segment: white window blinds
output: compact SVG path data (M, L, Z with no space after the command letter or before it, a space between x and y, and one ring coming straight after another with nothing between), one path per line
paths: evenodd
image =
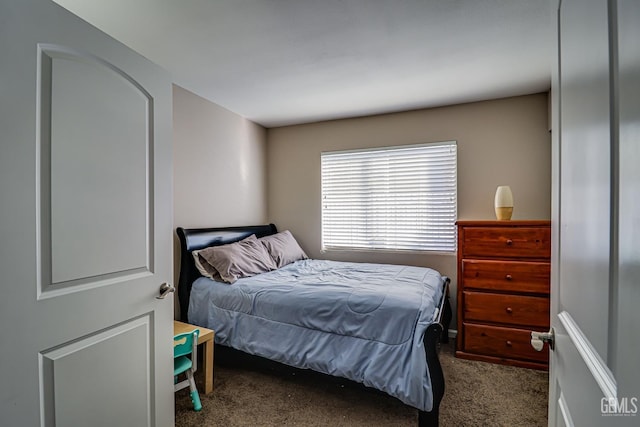
M354 151L321 153L322 207L322 249L374 249L454 252L456 247L457 187L457 158L456 141L442 143L426 144Z

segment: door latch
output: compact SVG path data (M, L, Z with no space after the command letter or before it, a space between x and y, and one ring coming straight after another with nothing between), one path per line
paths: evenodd
M531 331L531 344L533 348L537 351L542 351L545 341L549 344L550 349L552 350L554 349L555 333L553 328L549 328L551 329L547 332L541 332Z

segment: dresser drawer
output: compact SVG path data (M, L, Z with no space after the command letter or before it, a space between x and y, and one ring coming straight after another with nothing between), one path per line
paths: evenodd
M462 259L462 268L463 280L465 289L469 288L548 294L550 289L550 264L545 262L494 261L486 260L474 260Z
M545 343L544 348L539 352L535 351L530 344L530 331L526 330L492 326L480 325L465 323L464 334L465 350L469 352L507 358L523 359L541 362L548 362L548 344Z
M508 257L531 258L550 258L550 228L544 227L464 227L462 246L463 257L475 256L484 257Z
M515 295L508 295L467 291L463 291L464 319L485 322L500 323L544 328L549 326L549 299L545 297L539 297Z

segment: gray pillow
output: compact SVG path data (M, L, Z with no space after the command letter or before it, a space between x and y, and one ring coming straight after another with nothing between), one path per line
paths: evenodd
M299 260L308 259L306 254L299 245L291 233L287 230L276 234L263 237L258 239L264 246L277 266L279 268Z
M194 259L194 263L197 269L200 273L203 276L219 282L224 282L220 276L217 270L213 267L203 258L199 254L202 250L195 250L191 252Z
M276 269L276 265L265 248L258 240L254 234L245 239L234 243L206 248L197 252L201 262L204 261L216 270L219 274L222 280L228 283L233 283L243 277L249 277Z

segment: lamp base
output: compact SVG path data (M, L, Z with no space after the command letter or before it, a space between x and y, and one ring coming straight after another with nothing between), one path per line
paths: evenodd
M495 207L495 211L497 219L500 220L510 220L512 216L513 211L513 207Z

